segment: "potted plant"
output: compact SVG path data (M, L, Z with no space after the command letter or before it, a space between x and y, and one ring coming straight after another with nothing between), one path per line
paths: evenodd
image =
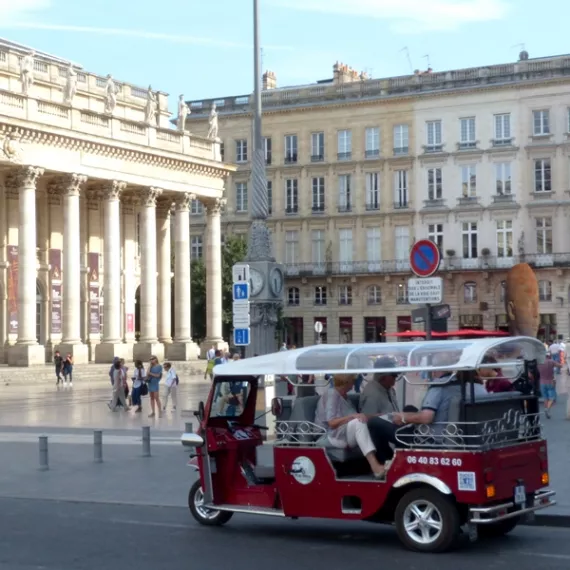
M455 257L456 253L455 250L451 249L447 249L449 250L446 250L446 255L451 258L454 257Z
M488 248L484 248L481 250L481 254L486 257L488 257L491 253L490 249Z

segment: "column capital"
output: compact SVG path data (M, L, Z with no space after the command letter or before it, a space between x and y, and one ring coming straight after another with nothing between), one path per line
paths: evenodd
M61 194L65 196L79 196L82 188L87 181L87 176L78 174L70 174L57 177L48 185L48 194Z
M163 191L159 188L155 187L150 187L144 189L140 192L138 194L140 201L141 206L148 208L155 208L157 204L157 200L161 195Z
M189 211L192 201L196 199L196 195L191 193L184 193L176 196L175 201L175 207L176 211L180 212Z
M161 199L156 202L157 216L164 218L169 218L172 209L173 201L172 196L169 197L165 197Z
M26 188L35 187L39 178L43 175L44 169L39 167L29 166L25 166L16 168L10 171L6 178L5 182L7 187L12 190L18 190L21 188Z
M224 198L215 198L213 199L205 199L201 200L205 207L207 211L207 215L219 215L228 201Z
M103 182L101 187L101 191L103 198L109 201L118 201L122 192L124 191L127 185L125 182L114 180Z

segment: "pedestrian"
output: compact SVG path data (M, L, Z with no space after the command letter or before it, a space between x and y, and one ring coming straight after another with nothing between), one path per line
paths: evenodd
M146 385L147 376L142 361L138 360L135 363L135 370L132 379L132 395L131 400L133 406L136 406L135 413L140 413L142 410L142 396L148 394L148 388Z
M121 369L123 373L123 386L125 394L125 398L128 403L129 406L131 406L131 400L129 395L128 376L128 368L126 365L125 360L126 359L122 358L120 359Z
M62 379L61 376L63 365L63 359L59 351L56 351L54 355L54 360L53 358L55 368L56 380L56 385L60 385L59 384Z
M119 359L117 359L113 366L113 398L109 406L112 411L116 411L119 401L123 408L128 411L131 408L129 408L125 399L124 384L124 373Z
M69 380L69 386L72 387L73 385L73 363L74 365L72 354L67 354L65 359L63 363L63 367L64 383L65 383Z
M147 373L148 383L148 389L150 398L151 410L149 417L155 417L156 408L158 408L159 417L162 416L162 408L160 399L159 388L160 381L162 377L163 369L156 356L151 356L150 361L150 365Z
M555 370L561 367L559 363L554 361L550 352L548 352L544 363L538 365L542 396L544 398L545 414L548 419L551 419L550 411L556 399L556 389Z
M179 381L177 374L175 370L169 362L164 362L164 369L166 373L165 386L164 405L163 409L165 412L168 404L169 397L172 396L173 410L175 412L177 408L177 392Z
M213 345L207 352L206 356L207 362L206 371L205 369L204 379L210 378L210 380L213 380L213 373L214 361L219 351Z

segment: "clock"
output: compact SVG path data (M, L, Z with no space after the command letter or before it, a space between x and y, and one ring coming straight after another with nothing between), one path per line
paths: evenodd
M276 297L281 297L283 291L284 283L284 276L282 270L276 267L271 270L270 274L269 283L272 294Z
M258 296L262 291L264 287L265 281L264 275L259 271L251 267L250 272L250 293L252 297Z

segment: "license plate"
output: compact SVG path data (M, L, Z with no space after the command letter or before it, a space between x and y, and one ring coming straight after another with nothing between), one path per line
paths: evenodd
M519 506L524 506L526 503L526 491L525 486L521 485L515 487L514 492L514 503Z

